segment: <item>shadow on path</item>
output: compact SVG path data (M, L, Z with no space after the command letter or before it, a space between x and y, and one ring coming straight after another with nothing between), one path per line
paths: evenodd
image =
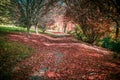
M15 41L17 41L28 45L35 49L36 49L36 53L17 64L17 65L14 71L14 80L119 80L120 78L120 65L116 65L113 61L112 55L113 53L104 49L91 46L81 43L77 42L74 38L70 37L66 37L54 38L43 34L37 35L31 34L31 36L30 38L26 38L26 36L22 33L20 34L12 34L8 35L10 40Z

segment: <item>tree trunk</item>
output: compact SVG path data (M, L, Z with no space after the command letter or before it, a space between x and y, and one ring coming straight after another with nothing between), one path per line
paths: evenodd
M27 33L26 31L27 37L30 37L29 33L30 35L30 26L27 26Z
M117 39L119 34L119 29L120 28L116 27L116 34L115 32L116 36L115 38Z
M36 34L38 34L38 26L36 24L35 29Z
M64 33L66 33L66 30L67 26L65 24L64 29Z
M119 34L119 25L117 21L116 22L116 30L115 35L115 39L117 39Z

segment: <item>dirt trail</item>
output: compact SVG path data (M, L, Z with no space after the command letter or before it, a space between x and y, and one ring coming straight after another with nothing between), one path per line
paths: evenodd
M13 41L17 41L25 44L30 46L36 50L36 52L29 57L17 64L13 71L15 75L14 76L14 80L119 80L120 78L120 65L115 64L113 61L112 56L112 52L108 51L107 51L104 49L99 48L91 46L86 45L82 43L78 43L75 39L71 37L67 37L55 38L42 34L37 35L33 34L30 35L30 38L27 38L25 34L26 33L20 33L18 34L10 34L8 35L9 39Z

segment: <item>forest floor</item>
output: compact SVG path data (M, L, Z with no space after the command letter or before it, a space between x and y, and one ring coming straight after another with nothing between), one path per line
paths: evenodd
M12 33L8 35L9 39L9 40L22 43L30 46L35 49L35 51L31 56L26 58L18 63L14 69L13 71L14 75L14 79L12 80L119 80L120 78L120 63L115 61L112 57L113 53L105 49L96 47L89 45L87 45L81 42L79 42L72 37L68 36L66 37L62 37L54 38L49 36L45 34L38 34L40 35L31 34L29 38L26 37L25 33Z

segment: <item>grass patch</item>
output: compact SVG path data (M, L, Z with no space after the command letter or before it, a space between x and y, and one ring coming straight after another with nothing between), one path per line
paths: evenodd
M26 32L26 28L17 26L12 26L0 25L0 33L5 33L3 34L9 33L22 32ZM32 29L30 29L30 32L36 32Z
M69 34L59 33L47 32L47 31L44 33L41 34L45 34L54 38L67 37L71 36Z
M33 52L34 50L30 48L30 47L17 42L13 42L9 41L5 35L0 35L0 80L12 80L12 71L16 64L17 63L23 59L30 56Z
M18 32L25 32L27 30L25 28L12 26L6 26L2 25L1 27L0 25L0 33L5 33Z

